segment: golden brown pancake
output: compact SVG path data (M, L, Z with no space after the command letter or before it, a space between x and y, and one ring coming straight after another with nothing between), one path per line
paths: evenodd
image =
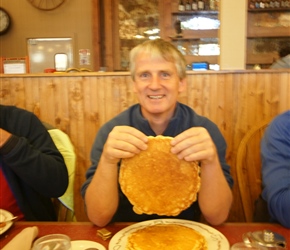
M185 226L174 224L157 224L155 225L146 227L138 230L132 233L128 237L127 242L125 250L187 250L207 250L207 243L204 236L198 232L191 228Z
M171 216L175 216L190 206L197 198L197 193L200 187L199 167L197 163L178 159L176 155L170 152L171 147L170 143L172 137L157 136L153 137L149 136L148 146L147 150L143 151L139 154L131 158L123 159L121 163L119 181L121 189L133 206L133 210L138 214L153 214Z

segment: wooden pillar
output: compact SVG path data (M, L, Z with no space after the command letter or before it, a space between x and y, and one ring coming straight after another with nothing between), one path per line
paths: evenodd
M220 0L220 8L219 12L221 25L220 26L219 36L220 46L220 51L219 64L221 70L234 70L245 69L246 61L246 38L247 16L247 0L241 0L237 1L229 0Z

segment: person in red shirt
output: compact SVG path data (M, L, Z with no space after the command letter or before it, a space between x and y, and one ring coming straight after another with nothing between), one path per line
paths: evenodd
M51 198L57 198L64 194L68 185L68 172L63 158L61 154L57 149L47 130L40 120L32 113L14 106L10 106L0 105L0 201L0 208L10 212L21 219L31 221L56 221L57 217L52 202Z

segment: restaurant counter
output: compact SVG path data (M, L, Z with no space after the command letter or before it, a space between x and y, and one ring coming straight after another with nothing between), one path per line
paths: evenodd
M38 238L39 237L49 234L59 233L68 235L72 240L88 240L100 243L108 249L110 239L104 240L99 236L97 234L98 227L89 222L15 222L9 230L4 233L0 236L0 249L6 245L11 239L25 228L28 227L37 226L39 230ZM266 229L275 232L284 236L289 246L290 242L290 229L287 229L278 224L258 223L226 223L219 226L212 227L220 232L226 237L229 242L230 246L231 246L235 243L242 241L242 235L248 232L261 231ZM112 232L112 236L124 228L133 224L134 223L116 223L112 224L108 224L105 228Z

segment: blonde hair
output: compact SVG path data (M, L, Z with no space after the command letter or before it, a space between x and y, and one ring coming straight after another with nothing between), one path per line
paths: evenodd
M130 52L130 71L132 79L134 80L135 76L135 62L138 55L142 53L146 53L150 54L152 58L162 58L169 62L171 62L175 64L178 74L178 75L180 79L184 79L186 76L186 62L184 57L181 53L173 44L162 39L157 39L155 40L150 40L143 42L145 43L140 44L133 48Z

